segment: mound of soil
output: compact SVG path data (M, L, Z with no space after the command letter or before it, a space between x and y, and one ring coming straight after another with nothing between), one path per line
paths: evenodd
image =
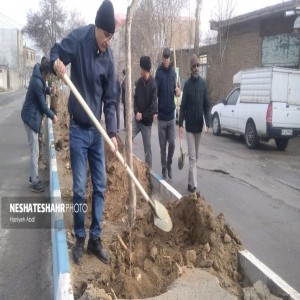
M86 292L102 291L97 295L102 299L123 298L128 299L153 297L166 291L171 283L182 274L182 266L204 268L218 277L221 285L234 295L241 297L242 293L241 276L238 269L237 252L242 248L240 239L233 230L225 221L223 214L215 216L211 207L198 193L185 196L178 202L170 201L163 202L170 214L173 224L173 229L168 233L162 231L154 226L152 212L140 195L137 196L137 216L134 228L129 228L127 219L128 209L127 175L125 169L116 157L110 155L109 149L106 149L107 190L105 197L105 208L102 225L102 238L104 246L109 249L111 260L110 265L104 265L95 256L84 255L82 263L78 265L74 264L72 258L72 247L75 242L72 217L69 213L65 215L70 258L71 274L75 298L89 299ZM68 119L66 97L61 94L58 103L58 110L59 124L54 125L56 141L60 141L57 155L59 176L62 193L63 201L72 201L72 179L69 156L68 129ZM151 192L148 167L142 162L134 159L134 172L147 193ZM88 179L87 185L86 202L91 208L91 184L88 170ZM86 216L86 223L87 237L91 218L89 211ZM119 138L119 151L123 153L122 142Z

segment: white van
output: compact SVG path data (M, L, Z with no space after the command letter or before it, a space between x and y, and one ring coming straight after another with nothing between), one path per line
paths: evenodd
M300 136L300 71L296 70L276 67L271 67L267 68L258 68L241 71L234 76L233 84L240 86L235 88L222 103L213 106L211 113L212 115L212 130L215 135L220 135L221 131L225 131L240 134L245 136L245 141L248 148L256 148L260 140L267 141L274 137L278 150L285 150L288 144L289 138Z

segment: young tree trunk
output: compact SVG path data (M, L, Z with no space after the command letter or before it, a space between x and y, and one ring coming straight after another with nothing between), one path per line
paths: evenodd
M127 129L125 144L126 156L126 160L129 167L133 170L132 142L132 90L132 86L131 77L132 79L131 70L131 30L132 22L134 11L138 4L138 0L133 0L131 4L127 9L126 26L125 34L126 56L126 103L126 131ZM136 217L136 191L134 183L130 176L128 174L129 196L129 209L128 216L130 228L134 226Z

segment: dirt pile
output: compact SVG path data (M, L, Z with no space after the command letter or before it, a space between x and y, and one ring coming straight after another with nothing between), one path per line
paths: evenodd
M232 228L226 223L222 214L215 217L211 208L199 194L182 197L181 201L176 203L170 202L166 205L174 225L170 233L164 232L153 226L151 211L147 211L146 215L139 218L130 235L129 231L123 233L122 239L124 243L131 246L131 251L127 251L119 240L114 241L110 246L115 258L112 264L113 271L116 276L113 283L115 293L123 298L144 298L161 294L166 291L170 284L181 275L182 266L206 268L218 277L222 287L226 288L233 294L239 296L242 291L240 286L241 276L238 272L237 251L241 248L239 239ZM128 259L131 252L131 261Z
M231 293L240 297L242 295L241 276L238 270L237 252L241 247L241 241L232 228L226 223L223 215L215 216L210 205L199 195L189 195L184 197L178 202L163 202L169 212L173 222L173 230L167 234L154 226L152 213L150 209L140 196L137 197L137 218L135 227L130 230L128 226L127 217L128 204L127 177L124 166L106 151L107 190L105 198L105 208L102 227L102 238L104 246L108 248L111 256L111 265L105 265L93 256L84 255L82 265L73 264L71 248L75 241L73 230L72 216L65 215L70 258L72 281L76 300L88 292L104 289L109 296L129 299L150 297L158 295L166 291L171 283L181 275L183 266L204 268L218 277L221 285ZM62 148L57 154L60 183L62 191L63 201L71 201L72 195L72 182L69 158L68 129L68 118L66 110L66 98L64 97L58 104L59 124L54 126L56 139L62 141ZM149 171L143 162L135 160L134 165L134 171L145 189L149 193L151 189L149 181ZM86 201L89 207L91 202L91 184L90 179L87 184ZM91 218L87 212L86 221L87 237ZM124 152L119 139L120 153Z

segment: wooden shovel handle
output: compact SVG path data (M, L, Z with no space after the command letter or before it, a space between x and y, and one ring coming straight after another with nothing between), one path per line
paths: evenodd
M64 74L63 79L77 99L91 120L100 132L105 140L112 149L115 149L115 146L100 123L96 118L91 110L70 79L67 74ZM155 205L150 198L132 171L127 164L122 156L118 150L117 149L116 154L117 157L124 166L127 172L130 176L145 199L154 211L155 211Z

